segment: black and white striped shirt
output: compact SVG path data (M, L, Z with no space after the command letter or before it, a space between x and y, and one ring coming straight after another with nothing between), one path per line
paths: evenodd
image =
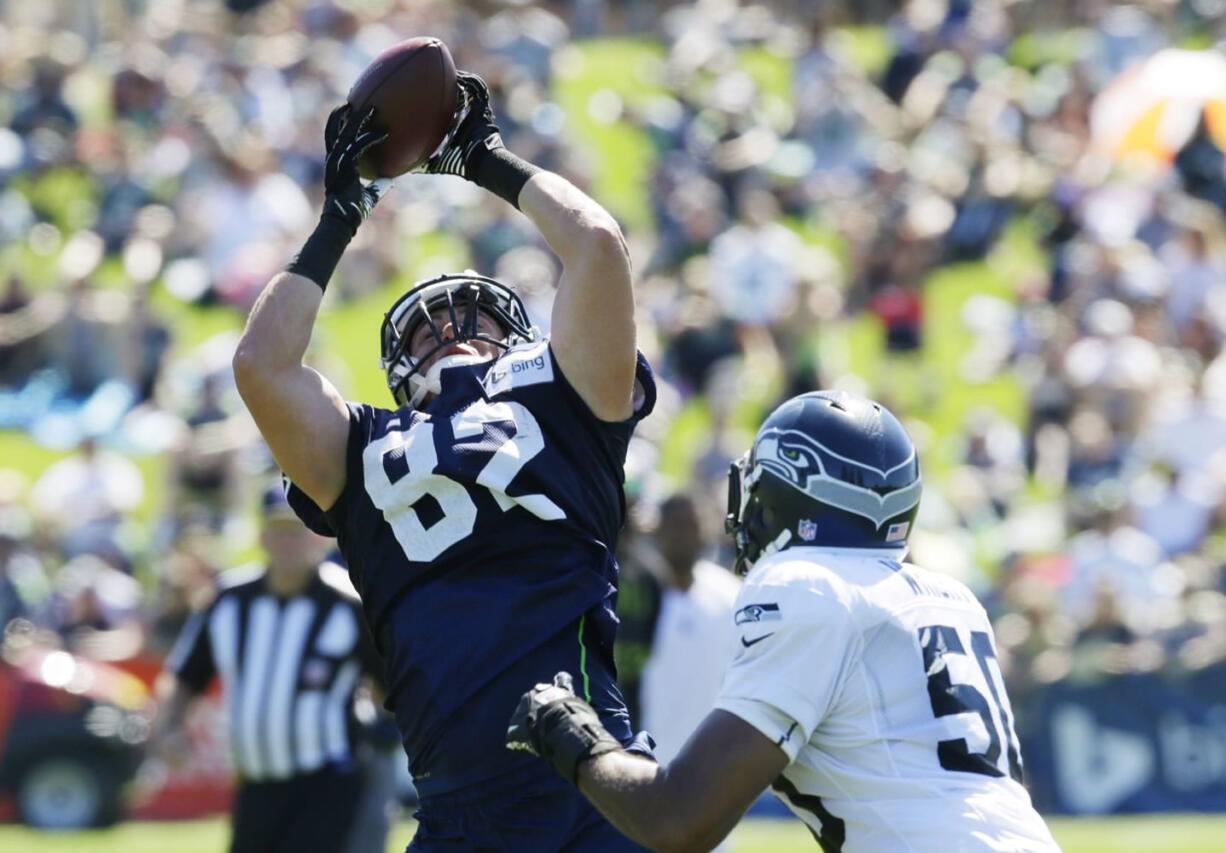
M330 763L346 763L352 755L353 703L355 689L363 672L381 681L382 667L363 620L360 605L342 569L326 563L303 592L288 598L278 598L266 588L263 571L228 578L212 605L189 620L166 661L166 668L192 690L202 692L215 675L220 676L235 766L245 781L279 780L314 771Z

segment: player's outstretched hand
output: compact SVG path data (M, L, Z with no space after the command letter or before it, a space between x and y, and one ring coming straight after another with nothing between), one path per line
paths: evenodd
M392 183L391 179L381 178L363 184L358 171L358 162L364 153L387 138L387 132L368 129L375 108L368 109L359 116L354 116L350 104L346 103L333 110L329 116L325 130L326 157L324 182L325 192L324 216L336 217L345 223L354 234Z
M457 85L460 91L460 104L451 126L439 147L427 160L424 169L425 173L454 175L473 181L472 162L474 152L481 148L489 151L504 146L493 112L488 85L479 75L460 70L457 74Z
M559 774L573 783L577 781L577 771L581 763L602 754L621 749L621 745L603 726L595 710L586 702L574 695L571 675L559 671L551 684L539 684L523 695L510 721L506 741L508 749L528 751L548 761Z

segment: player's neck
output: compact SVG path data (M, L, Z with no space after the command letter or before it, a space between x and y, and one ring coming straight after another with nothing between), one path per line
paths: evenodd
M264 577L265 585L269 592L280 598L288 598L302 593L309 585L313 575L309 572L294 571L280 572L276 571L270 566Z
M694 577L692 567L682 570L678 570L674 569L670 574L669 583L671 587L685 593L693 586Z

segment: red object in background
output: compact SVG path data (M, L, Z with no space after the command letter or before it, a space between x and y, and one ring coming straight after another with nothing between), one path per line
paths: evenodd
M920 345L923 316L923 305L921 296L914 287L895 284L891 284L882 288L873 295L869 302L869 308L882 322L886 329L888 349L896 351L917 349Z
M75 656L58 649L29 646L0 660L0 789L0 822L19 820L18 793L23 768L31 768L31 758L59 756L88 759L81 772L88 775L90 768L100 769L108 787L103 790L129 795L103 808L93 825L105 825L123 817L142 819L189 819L229 811L234 782L219 687L216 683L197 702L188 717L187 734L193 752L183 767L162 775L145 772L157 762L140 765L151 712L151 688L162 668L161 658L142 656L112 665ZM127 745L116 743L114 734L101 734L96 728L97 723L122 718L141 730L128 729ZM42 805L34 814L57 820L49 787L40 793ZM122 717L110 713L93 720L94 709L118 709Z
M1048 554L1036 554L1020 555L1008 571L1017 576L1032 576L1040 579L1044 585L1054 588L1064 587L1072 579L1073 571L1072 559L1067 553L1060 552Z
M152 710L149 692L139 679L112 666L32 642L7 643L0 661L0 820L17 817L33 826L64 829L111 825L123 816L125 784L132 779L142 758Z
M3 754L5 738L10 730L10 725L16 712L17 704L17 686L16 679L7 676L3 664L0 664L0 754ZM16 814L14 805L10 798L0 794L0 822L8 822L13 820Z

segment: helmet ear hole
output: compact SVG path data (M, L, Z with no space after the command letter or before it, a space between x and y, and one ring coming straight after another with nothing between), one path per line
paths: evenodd
M759 539L765 532L775 529L778 520L777 515L770 506L765 504L758 499L753 506L754 511L750 520L750 526L753 531L755 539Z

